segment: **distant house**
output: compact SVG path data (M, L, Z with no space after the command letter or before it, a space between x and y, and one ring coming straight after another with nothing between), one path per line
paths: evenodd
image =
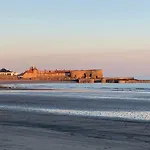
M0 75L15 76L19 74L18 73L8 70L4 68L3 67L0 71Z
M4 68L3 67L0 71L0 75L11 75L11 71Z

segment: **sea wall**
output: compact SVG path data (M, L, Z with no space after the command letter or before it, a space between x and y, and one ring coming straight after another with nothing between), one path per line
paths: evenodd
M95 82L94 79L88 79L82 78L78 80L78 83L94 83Z

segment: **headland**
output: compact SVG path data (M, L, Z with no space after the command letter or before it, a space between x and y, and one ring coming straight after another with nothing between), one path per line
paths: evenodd
M6 69L4 68L0 70L0 82L3 83L22 83L47 82L66 82L85 83L150 83L150 80L140 80L133 77L106 77L103 75L103 71L102 69L98 69L80 70L40 70L35 67L30 67L29 69L21 73L17 73Z

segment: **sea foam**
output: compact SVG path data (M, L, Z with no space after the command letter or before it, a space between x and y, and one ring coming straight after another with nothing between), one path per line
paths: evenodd
M64 109L53 109L49 108L35 107L28 107L16 105L0 105L0 109L3 110L23 111L26 112L44 113L56 114L61 115L69 115L82 116L97 117L114 118L122 119L133 120L150 121L150 111L96 111L82 110Z

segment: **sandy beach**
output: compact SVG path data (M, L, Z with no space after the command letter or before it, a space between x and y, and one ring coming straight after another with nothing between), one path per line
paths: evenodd
M44 149L44 150L53 149L57 150L64 149L92 149L115 149L113 150L119 149L123 150L127 149L136 150L149 150L150 146L150 136L149 123L127 122L108 120L97 119L91 118L66 116L50 115L40 115L24 113L7 112L6 116L1 116L0 127L0 149L8 149L12 150L21 149L35 149L39 150Z
M132 121L125 121L120 120L89 117L78 116L60 115L41 113L27 112L23 111L5 110L0 110L0 149L4 150L16 150L20 149L39 150L47 150L51 149L56 150L74 150L78 149L83 150L103 150L107 149L116 150L150 150L150 122ZM0 104L27 104L27 107L30 100L35 99L31 102L34 106L35 101L40 102L41 100L41 105L45 104L48 105L48 99L52 101L53 105L58 106L60 101L69 101L68 104L73 100L72 98L44 97L32 96L4 95L0 94Z

